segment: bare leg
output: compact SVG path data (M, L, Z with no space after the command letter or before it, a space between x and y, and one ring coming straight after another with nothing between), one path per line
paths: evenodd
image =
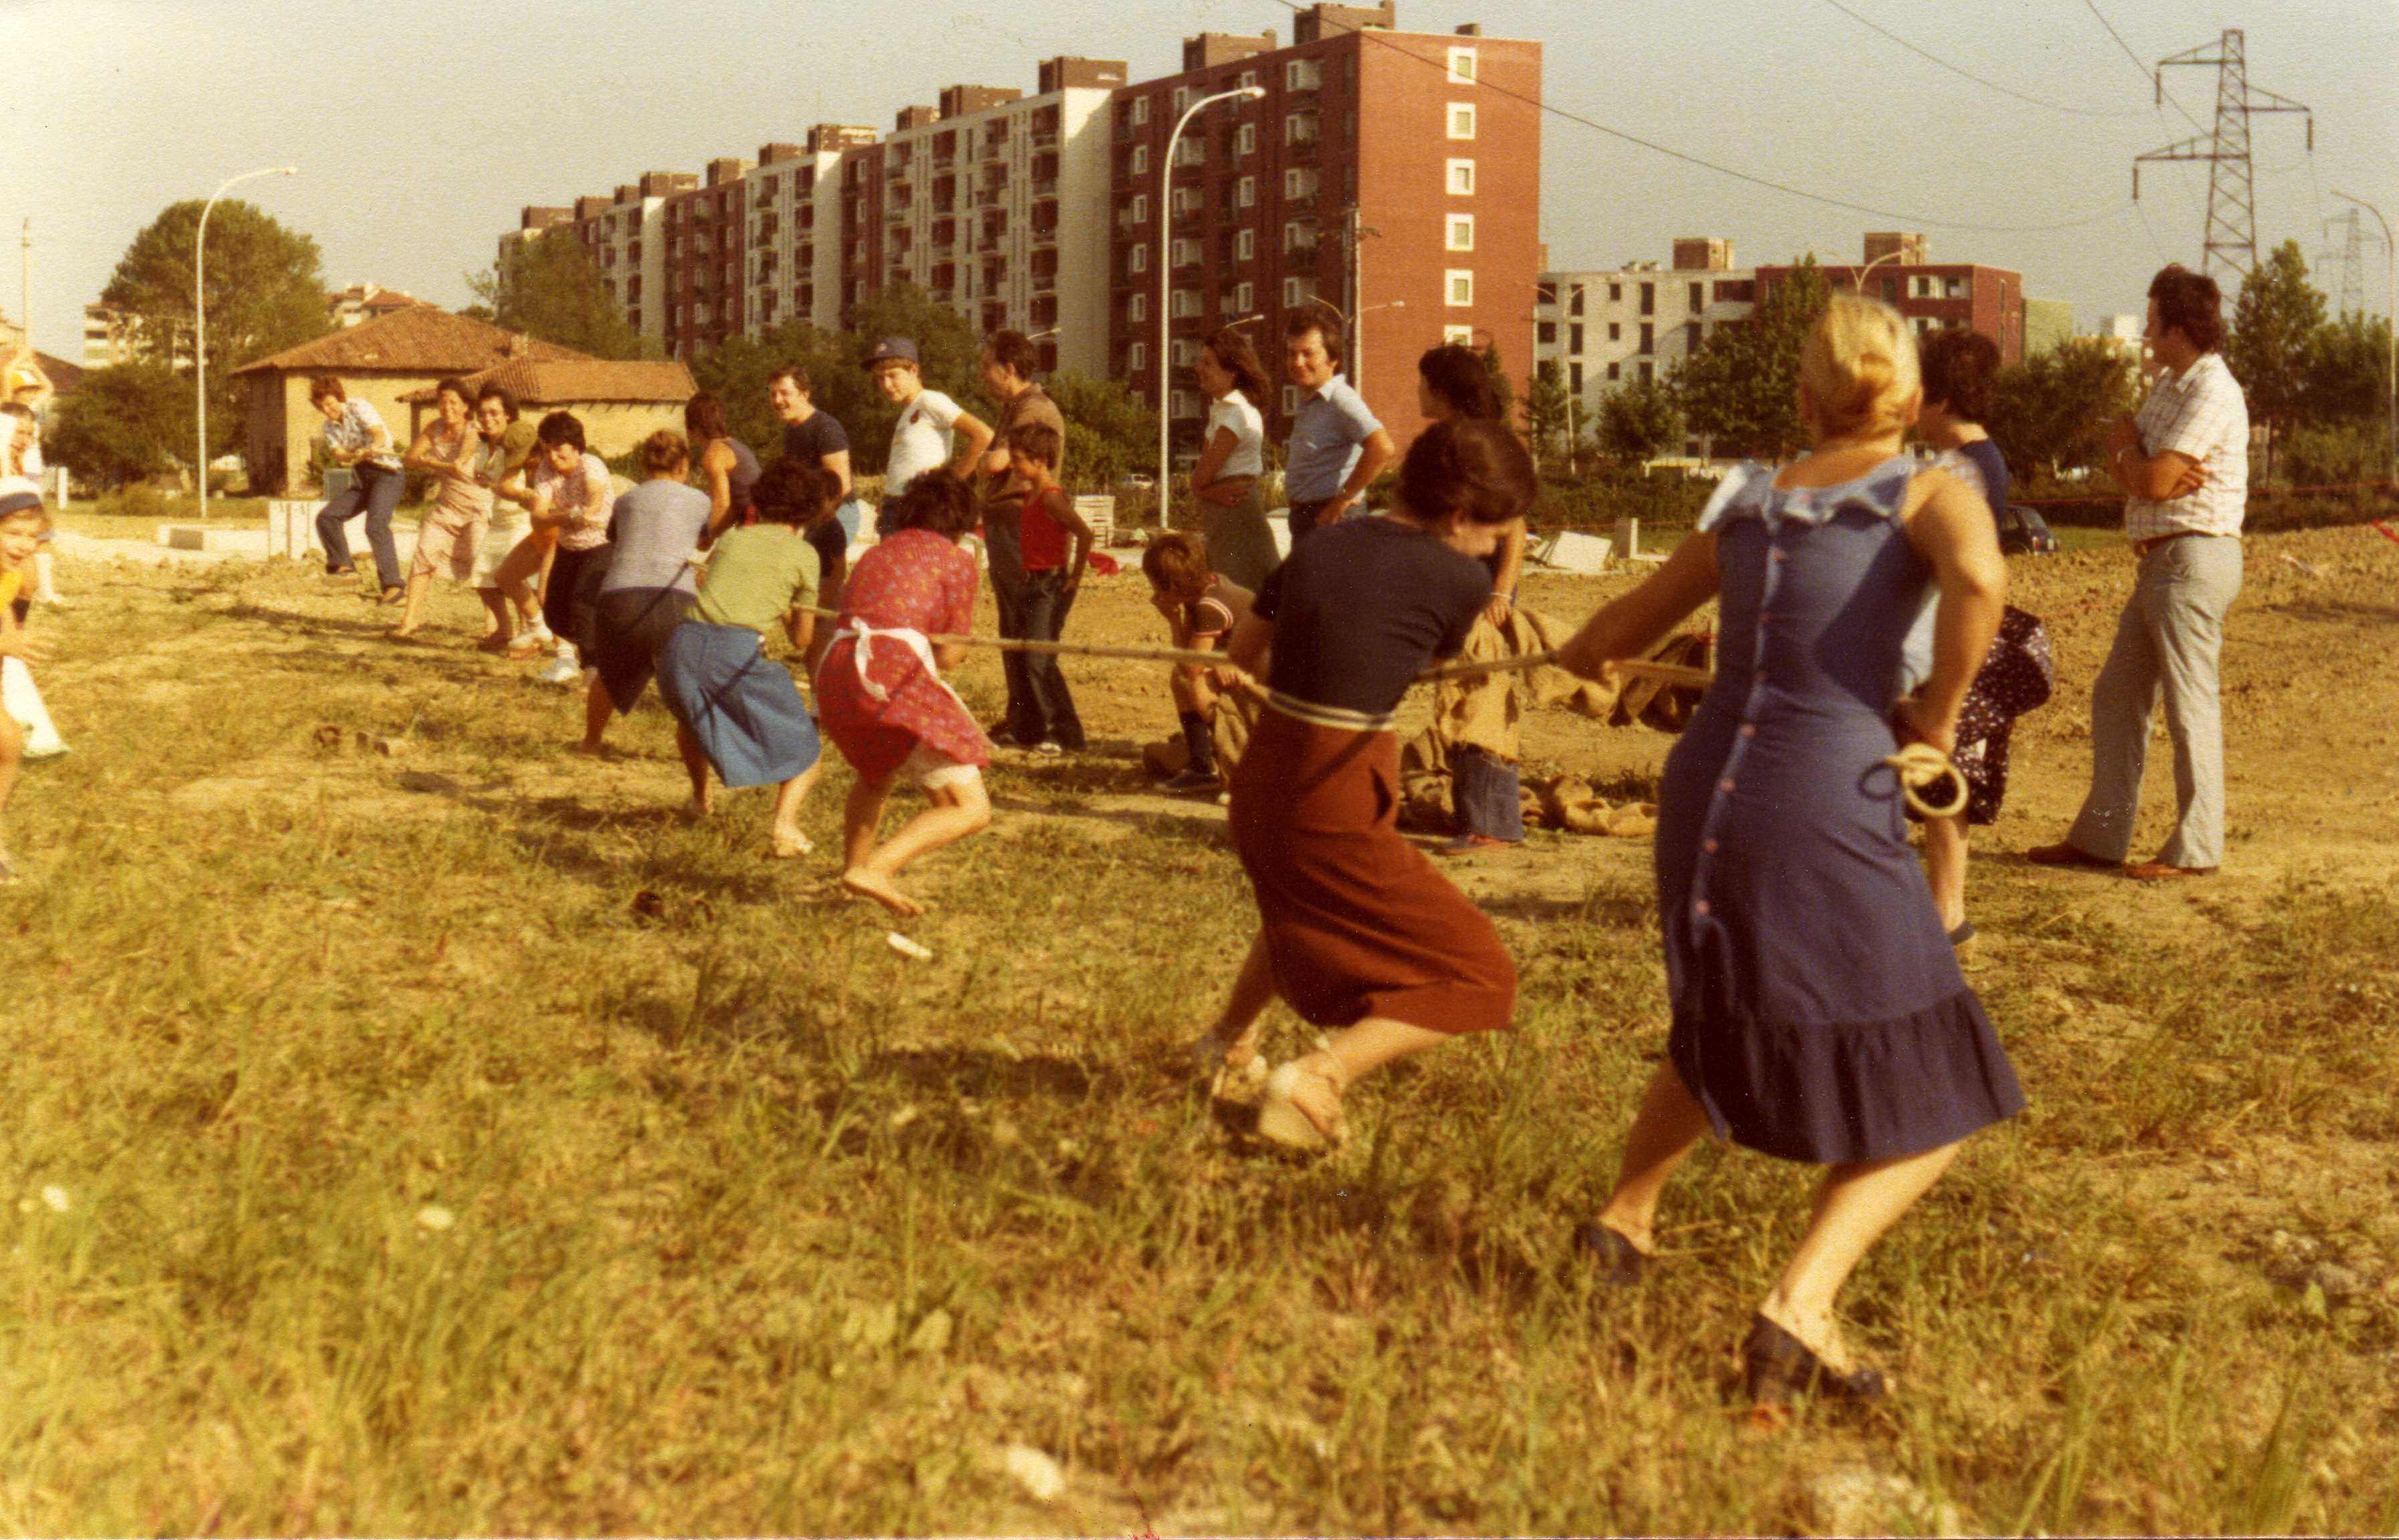
M1948 818L1928 818L1923 825L1924 865L1945 929L1954 931L1966 920L1966 872L1970 834L1964 816Z
M987 795L979 778L963 784L927 789L928 806L904 824L891 838L869 851L862 862L853 858L841 880L847 889L872 898L904 916L921 912L924 906L898 890L893 880L899 871L919 858L987 827L991 818Z
M1267 1006L1276 997L1269 950L1263 928L1255 934L1236 974L1230 993L1213 1029L1192 1047L1197 1069L1213 1072L1219 1064L1231 1069L1244 1068L1256 1055L1259 1020Z
M1961 1141L1914 1155L1889 1160L1832 1165L1819 1189L1809 1226L1780 1278L1760 1306L1760 1313L1808 1345L1837 1372L1851 1370L1834 1313L1835 1297L1864 1255L1944 1174L1959 1150Z
M782 783L777 793L770 836L770 852L776 858L794 858L808 852L809 845L798 824L799 814L822 768L820 759L798 776Z
M408 637L417 629L419 611L426 592L431 581L432 574L425 572L413 572L409 574L405 590L405 601L400 621L391 633L394 637Z
M1264 1119L1271 1115L1278 1081L1289 1080L1283 1094L1321 1136L1338 1138L1343 1093L1356 1079L1382 1065L1445 1041L1449 1034L1394 1020L1370 1017L1329 1035L1324 1047L1281 1068L1268 1082L1269 1107L1262 1110L1262 1133L1267 1131Z
M1631 1131L1615 1189L1597 1222L1622 1236L1645 1255L1655 1253L1654 1219L1660 1196L1671 1174L1710 1128L1706 1114L1671 1063L1660 1065L1650 1079Z
M604 685L595 674L590 681L587 689L585 736L579 749L587 754L598 754L603 749L605 729L615 709Z
M676 729L676 743L692 788L692 796L687 809L694 817L704 817L712 812L711 767L699 743L689 728L679 723Z
M513 641L515 625L508 601L502 591L495 588L484 588L475 590L486 612L488 623L485 637L485 645L503 649Z
M16 720L4 711L0 711L0 811L4 811L12 794L19 778L22 763L25 738L23 729Z

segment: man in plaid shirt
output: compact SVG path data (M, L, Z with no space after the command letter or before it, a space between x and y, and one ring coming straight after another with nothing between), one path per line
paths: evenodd
M2135 584L2092 696L2094 763L2090 790L2065 841L2026 852L2037 864L2115 867L2144 882L2206 875L2217 870L2223 851L2223 760L2218 674L2224 619L2242 585L2249 427L2244 395L2218 353L2223 337L2220 293L2214 280L2172 264L2150 286L2145 335L2163 372L2135 416L2112 425L2112 473L2127 493L2126 532L2138 565ZM2173 745L2178 817L2157 858L2126 867L2138 806L2151 713L2162 694Z

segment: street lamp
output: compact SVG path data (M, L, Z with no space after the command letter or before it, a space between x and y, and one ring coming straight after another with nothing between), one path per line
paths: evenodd
M1252 86L1213 94L1191 103L1181 115L1166 141L1160 169L1159 264L1159 473L1157 486L1159 529L1169 528L1171 503L1171 426L1172 422L1171 346L1172 247L1173 227L1172 198L1175 149L1185 128L1195 115L1214 103L1229 100L1256 101L1267 94L1263 88Z
M1406 303L1403 299L1381 303L1361 308L1354 317L1343 312L1339 306L1320 297L1313 302L1333 312L1355 339L1348 362L1349 382L1353 388L1362 390L1363 316L1379 310L1405 308Z
M205 320L204 254L207 222L215 203L229 189L245 181L269 176L297 174L297 167L281 167L252 171L231 178L222 184L204 205L195 241L195 365L197 424L196 468L200 519L208 518L208 492L207 416L205 373Z
M2381 225L2386 250L2387 281L2386 304L2387 385L2391 437L2389 446L2391 478L2394 485L2399 485L2399 250L2393 247L2391 224L2379 209L2364 200L2336 190L2333 195L2371 212Z
M1902 257L1904 251L1895 250L1874 259L1853 274L1854 291L1863 295L1864 278L1879 264Z

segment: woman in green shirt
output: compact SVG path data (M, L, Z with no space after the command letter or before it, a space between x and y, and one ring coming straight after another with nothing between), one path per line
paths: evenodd
M775 858L795 858L812 847L798 827L799 812L820 769L820 738L787 668L765 655L762 638L779 626L795 653L805 655L816 623L810 610L820 584L820 558L802 532L839 501L840 480L821 466L787 458L766 467L752 493L761 522L725 530L709 552L694 612L668 638L657 655L657 683L678 723L677 743L693 786L691 814L702 817L712 810L711 770L730 789L778 783L770 853Z

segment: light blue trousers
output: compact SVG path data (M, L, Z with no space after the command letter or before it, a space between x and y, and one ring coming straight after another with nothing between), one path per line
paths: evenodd
M2090 791L2067 839L2090 855L2111 860L2128 859L2137 814L2152 716L2162 697L2173 747L2178 818L2157 859L2179 867L2213 868L2221 864L2224 847L2224 782L2219 669L2224 620L2243 584L2243 547L2236 537L2194 535L2166 542L2142 557L2108 658L2094 685L2092 704L2093 771Z

